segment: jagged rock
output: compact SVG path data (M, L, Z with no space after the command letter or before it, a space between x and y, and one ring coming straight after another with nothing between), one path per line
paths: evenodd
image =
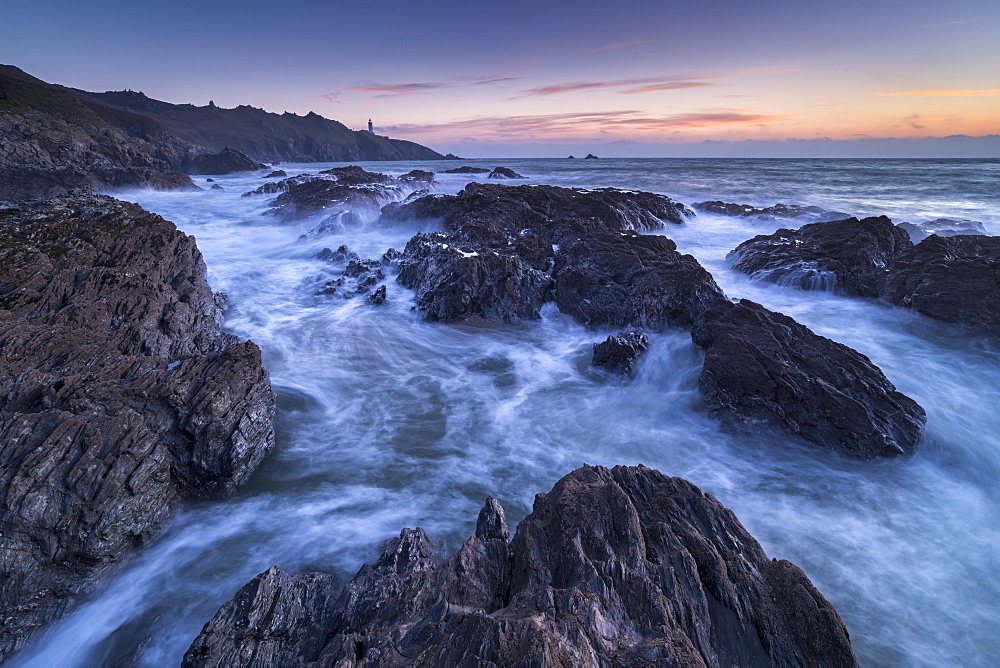
M393 248L390 248L381 256L380 261L383 266L389 267L398 266L403 254Z
M187 158L182 164L182 171L189 174L198 175L209 174L218 175L246 171L251 171L268 168L267 166L251 159L241 152L230 148L225 148L219 152L212 154L201 154Z
M739 245L729 256L734 268L757 279L813 290L826 290L847 295L874 297L879 295L879 287L889 273L894 257L913 245L906 233L884 216L808 224L797 230L781 229L773 234L758 236Z
M387 298L387 289L385 285L380 285L368 298L369 303L376 305L380 305L384 304Z
M890 272L881 288L881 296L891 303L915 310L930 317L947 322L966 324L995 336L1000 335L1000 237L969 235L956 236L947 238L934 235L907 249L896 258Z
M219 184L216 183L211 186L211 190L225 190L225 188Z
M334 181L343 185L359 185L389 183L393 178L381 173L369 172L356 165L334 168L319 172L321 174L330 176Z
M547 273L529 267L517 254L500 252L487 248L464 245L441 233L415 235L408 243L404 251L397 280L401 284L416 291L416 304L427 320L450 322L471 318L493 321L506 321L514 319L536 319L550 291L551 279Z
M406 182L434 183L434 173L427 171L415 169L399 177L399 180Z
M283 170L274 170L265 176L265 178L273 178L286 177L287 173Z
M987 231L981 222L964 219L939 218L919 223L901 222L897 226L905 230L915 244L920 242L932 234L942 237L965 235L986 235Z
M368 172L357 166L349 166L322 171L320 177L294 177L278 183L283 191L270 205L274 213L286 220L318 213L333 208L357 216L355 209L364 208L377 209L388 202L401 199L408 190L412 182L395 179L380 173Z
M333 604L329 576L314 574L291 577L271 568L241 590L206 626L185 655L183 668L292 665L435 666L608 666L631 665L702 666L857 666L847 631L836 611L795 564L770 559L729 509L690 483L641 467L583 467L561 479L549 493L536 496L533 512L522 521L509 545L501 506L490 498L480 515L476 533L448 560L422 530L406 530L388 544L378 561L362 568Z
M0 211L0 440L0 607L3 611L0 658L25 643L30 633L74 607L122 557L155 537L184 498L227 496L247 480L273 443L274 397L256 345L240 342L220 329L225 296L212 293L205 279L205 266L194 240L163 219L135 205L103 196L75 195L28 208Z
M326 248L322 249L315 257L321 260L325 260L337 263L347 264L349 262L355 261L360 259L357 254L349 250L346 245L340 245L336 251Z
M817 335L792 319L745 299L735 304L721 299L699 316L692 330L692 340L707 352L698 385L710 410L732 414L745 422L774 424L814 444L837 449L850 456L865 459L911 454L916 448L925 422L925 411L910 398L898 392L881 371L866 356L846 346Z
M567 159L575 159L575 156L571 155L567 157L569 158Z
M525 177L508 168L502 167L497 167L489 173L488 179L521 179Z
M603 342L594 344L592 365L616 374L627 376L632 373L636 362L649 349L649 337L642 333L637 331L631 331L610 336Z
M348 229L357 228L363 226L363 218L357 213L349 209L345 209L333 213L322 220L314 227L304 234L300 235L297 241L300 242L337 234L341 233Z
M554 273L556 302L561 310L589 326L638 327L654 331L661 331L673 326L689 326L702 311L725 296L712 277L692 256L679 253L674 242L662 236L647 236L628 231L624 232L594 232L562 246L556 256Z
M442 173L451 174L473 174L490 173L490 169L468 166L465 166L446 170Z
M369 260L351 259L348 265L344 272L345 276L357 279L355 291L358 294L366 292L377 283L385 278L379 261L373 260Z
M585 159L598 159L598 156L597 156L593 154L587 154L589 155L585 156Z
M809 206L789 205L778 203L770 207L757 207L746 204L727 203L720 201L707 201L692 204L695 209L729 216L748 218L758 222L769 222L781 219L798 218L807 220L811 222L826 222L851 218L850 214L842 212L826 210L816 206Z

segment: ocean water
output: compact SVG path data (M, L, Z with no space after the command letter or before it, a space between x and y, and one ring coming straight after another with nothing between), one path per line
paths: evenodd
M403 527L422 526L451 551L473 532L477 513L487 494L499 498L513 524L530 512L532 497L581 464L643 464L694 482L732 508L770 556L797 563L842 615L863 666L995 666L1000 653L1000 346L984 337L879 303L755 282L729 269L724 256L740 242L780 226L706 214L663 232L705 264L729 296L751 298L869 356L899 388L928 410L926 435L915 457L885 462L856 462L776 433L729 429L703 411L696 387L702 356L685 331L656 334L633 382L614 382L587 370L588 350L611 331L589 331L547 305L540 321L493 327L424 323L413 309L413 295L387 276L389 301L382 307L313 293L336 272L313 254L345 244L363 257L377 258L389 247L401 249L415 230L373 227L370 213L329 237L298 241L318 220L282 225L265 213L268 197L239 197L262 183L260 174L214 177L226 190L189 193L118 192L167 218L198 239L213 288L231 295L226 329L260 344L278 396L277 446L249 486L233 499L187 506L159 539L129 560L95 598L46 631L11 663L17 666L175 666L204 623L248 580L275 563L292 572L326 570L347 579ZM916 222L943 217L980 220L991 234L1000 234L1000 161L963 160L475 160L458 163L357 163L390 174L468 164L511 167L535 183L588 187L616 186L665 193L685 203L713 199L761 205L786 202ZM454 192L483 176L440 175L436 192ZM290 175L333 165L283 165Z

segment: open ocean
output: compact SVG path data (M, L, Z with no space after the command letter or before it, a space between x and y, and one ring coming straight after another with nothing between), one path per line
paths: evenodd
M213 288L231 296L226 330L259 343L278 398L277 445L249 486L231 500L187 506L161 537L128 562L94 599L54 625L11 663L17 666L175 666L204 623L252 577L276 563L291 572L326 570L348 579L404 527L419 526L454 550L473 532L478 511L488 494L501 500L513 525L530 511L533 497L582 464L643 464L694 482L733 510L770 556L798 564L841 614L864 666L997 666L1000 652L1000 345L983 336L881 303L753 281L729 269L724 256L743 240L800 222L761 223L704 213L662 232L702 262L729 296L750 298L870 357L900 390L928 411L926 435L915 456L886 462L858 462L773 433L748 433L726 428L702 408L696 386L703 356L686 331L650 335L652 346L632 383L612 382L586 369L591 346L613 332L586 329L548 304L540 321L492 327L425 323L413 309L413 295L388 276L388 301L383 307L313 293L335 274L331 264L312 258L322 248L345 244L364 258L377 258L390 247L401 249L418 227L385 230L374 226L375 211L360 211L361 221L331 236L298 242L317 220L282 225L265 213L270 196L240 197L264 181L257 173L214 177L226 191L112 193L164 216L198 240ZM991 235L1000 234L1000 160L687 159L501 160L353 163L389 174L466 165L511 167L534 183L581 187L611 186L664 193L685 203L715 199L766 206L781 202L916 222L944 217L980 221ZM486 175L439 175L435 192L453 193ZM290 175L347 164L281 164Z

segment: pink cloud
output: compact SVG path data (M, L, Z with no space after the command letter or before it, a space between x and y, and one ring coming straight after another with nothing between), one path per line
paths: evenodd
M630 40L619 42L588 50L588 53L596 53L611 50L613 50L646 44L647 40L640 38L635 38Z

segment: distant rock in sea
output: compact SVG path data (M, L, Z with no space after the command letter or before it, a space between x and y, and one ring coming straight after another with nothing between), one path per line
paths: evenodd
M757 207L746 204L735 204L718 201L705 201L692 204L695 209L729 216L746 218L756 222L771 222L784 219L800 219L805 222L823 222L851 218L851 215L843 212L827 210L816 206L809 206L789 205L778 203L770 207Z
M446 170L442 173L451 174L474 174L489 173L491 169L468 166L460 167Z
M489 179L520 179L525 177L506 167L496 167L489 175Z
M587 154L589 155L585 156L585 159L598 159L598 156L597 156L593 154Z
M847 630L836 611L794 563L770 559L732 512L688 481L640 466L607 468L587 466L564 476L549 493L536 495L533 510L519 525L511 542L503 508L490 497L479 514L475 534L450 558L420 529L404 529L375 562L364 566L339 595L334 576L318 573L291 576L275 566L251 581L207 623L184 656L183 668L211 668L248 664L263 666L295 665L588 666L660 665L671 666L857 666Z

